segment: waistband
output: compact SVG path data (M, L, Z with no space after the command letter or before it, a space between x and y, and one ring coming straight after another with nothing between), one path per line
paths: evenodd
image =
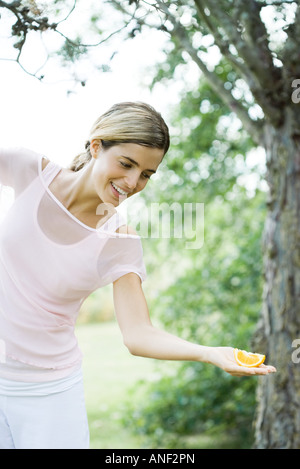
M83 381L83 375L81 367L74 371L69 375L63 378L51 381L43 382L26 382L9 380L5 378L0 378L0 395L15 397L45 396L48 395L65 391L69 389L81 381Z

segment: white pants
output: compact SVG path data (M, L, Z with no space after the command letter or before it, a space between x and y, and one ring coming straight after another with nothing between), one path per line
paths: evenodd
M89 433L82 381L80 381L67 390L43 396L10 396L0 395L0 449L89 449Z

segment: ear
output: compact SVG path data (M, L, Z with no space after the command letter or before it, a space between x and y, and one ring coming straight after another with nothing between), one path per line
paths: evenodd
M102 147L102 143L101 140L96 139L92 139L90 145L90 150L92 157L96 159L98 155L98 154Z

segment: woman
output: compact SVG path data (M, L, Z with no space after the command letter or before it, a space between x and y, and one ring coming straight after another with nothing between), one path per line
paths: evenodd
M1 150L0 155L0 183L15 188L15 201L1 225L0 238L0 341L5 352L0 364L0 448L38 449L89 448L89 436L82 384L81 355L74 333L76 318L82 302L99 287L112 283L116 316L125 344L133 355L169 360L194 360L212 364L235 376L264 375L276 370L272 366L263 366L251 369L238 366L234 359L233 349L229 347L211 347L191 343L154 327L150 320L142 285L145 275L140 237L126 225L115 209L123 200L143 190L152 174L156 172L169 146L168 128L160 115L151 107L143 103L121 103L114 106L97 120L92 128L85 152L77 156L69 168L63 168L42 156L23 149Z

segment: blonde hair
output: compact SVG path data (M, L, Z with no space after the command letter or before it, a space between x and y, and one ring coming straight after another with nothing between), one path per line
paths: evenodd
M139 102L122 102L114 105L105 113L96 120L91 129L89 139L86 143L85 147L86 151L76 156L68 168L76 172L83 168L92 158L90 151L90 142L95 139L101 140L103 148L106 148L123 143L134 143L145 146L162 149L165 154L168 150L170 143L168 127L160 114L151 106L145 103Z

